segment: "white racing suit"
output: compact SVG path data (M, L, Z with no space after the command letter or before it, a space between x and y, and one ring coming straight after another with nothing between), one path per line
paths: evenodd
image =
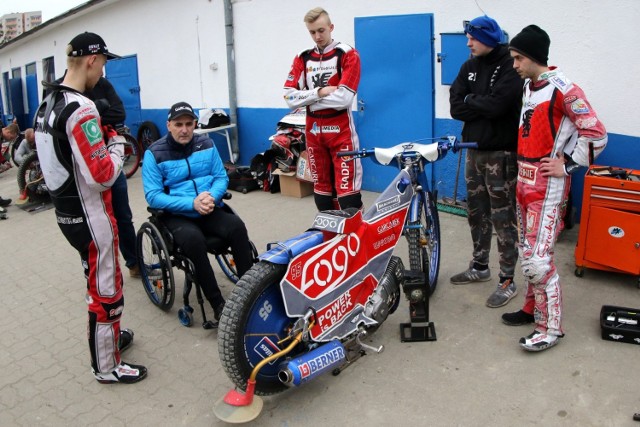
M520 237L520 258L524 277L527 283L527 290L523 311L534 315L537 330L550 335L563 336L562 319L562 290L553 257L556 239L563 227L563 217L571 182L569 174L579 166L588 166L607 144L606 130L586 99L583 91L552 66L550 71L543 73L535 83L531 81L525 82L522 111L519 128L518 153L517 209ZM565 157L565 177L542 177L539 171L540 160L545 157Z
M53 90L40 106L36 115L35 137L40 165L55 208L58 226L70 244L79 252L87 281L88 327L87 331L91 355L92 366L96 373L106 373L112 371L120 362L118 343L120 332L120 319L124 305L122 289L122 276L118 261L118 231L112 208L110 186L114 183L121 171L124 146L117 144L106 147L99 114L93 102L81 94L67 87L54 85ZM120 138L114 131L107 136L115 139Z

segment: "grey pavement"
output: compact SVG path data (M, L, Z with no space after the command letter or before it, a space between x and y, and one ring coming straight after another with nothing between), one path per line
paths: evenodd
M400 343L399 324L409 320L406 300L368 342L386 347L382 354L365 356L338 376L325 375L302 387L264 399L265 408L253 425L265 426L386 425L471 426L559 425L564 426L633 426L632 414L640 411L639 346L605 341L600 338L599 313L603 304L640 308L636 277L587 270L583 278L575 278L573 253L578 229L565 231L556 247L556 258L564 291L566 336L558 346L538 354L523 352L517 339L531 332L531 326L511 327L501 324L500 314L520 308L523 298L522 280L516 279L520 294L505 307L490 310L484 303L495 286L494 281L453 287L447 279L467 266L471 252L467 219L442 212L442 261L439 284L431 301L431 320L435 323L437 342ZM148 299L140 282L125 275L126 304L121 325L135 330L135 342L123 359L148 366L148 379L133 385L100 385L90 373L86 328L85 284L77 253L66 243L55 222L53 209L32 214L10 205L8 220L0 221L1 250L0 273L0 426L201 426L224 425L213 416L212 405L232 387L219 362L216 331L182 327L177 318L182 286L180 271L175 270L178 287L177 302L169 312L160 311ZM247 223L250 235L261 251L270 242L297 234L311 225L315 210L312 197L297 199L257 191L245 195L235 192L231 203ZM128 181L136 230L147 217L140 172ZM0 196L17 198L16 168L0 175ZM224 294L228 296L233 286L213 263ZM490 266L497 275L497 256L494 248ZM365 203L370 204L377 194L364 192ZM406 247L401 243L397 252L406 260Z

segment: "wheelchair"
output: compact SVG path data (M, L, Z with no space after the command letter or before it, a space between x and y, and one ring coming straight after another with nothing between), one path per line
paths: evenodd
M195 285L197 301L200 306L203 321L202 326L206 329L211 329L217 327L217 322L207 320L204 307L204 301L200 284L196 280L194 265L190 259L186 257L181 248L175 244L172 233L162 221L165 211L148 207L149 217L147 222L143 223L137 233L136 246L136 251L141 277L146 293L153 304L165 311L170 310L174 303L175 295L175 284L173 272L173 266L184 272L183 307L177 312L181 324L188 327L193 324L193 309L189 303L189 295L194 284ZM207 251L214 256L223 272L235 284L239 279L234 261L229 246L220 238L213 236L206 236ZM221 207L217 207L235 215L238 214L226 203ZM258 255L255 245L250 240L254 261L257 260ZM225 193L222 199L227 200L231 198L231 193Z

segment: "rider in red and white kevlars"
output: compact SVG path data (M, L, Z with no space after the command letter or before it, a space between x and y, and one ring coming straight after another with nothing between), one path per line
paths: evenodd
M295 58L285 84L285 99L291 110L305 106L307 110L306 125L306 143L310 167L314 183L314 199L319 211L335 209L333 197L337 197L339 208L362 207L361 195L362 167L359 159L346 161L335 154L341 151L359 150L359 142L353 120L351 109L357 90L360 78L360 60L358 52L350 46L333 41L331 34L334 27L327 12L321 8L314 8L305 15L304 21L316 46L300 53Z
M563 218L571 183L571 173L582 167L590 165L606 146L608 138L606 131L581 89L555 67L547 65L550 40L546 32L535 25L529 25L513 38L509 46L516 71L525 81L518 141L518 178L516 198L520 228L520 257L523 274L528 286L523 308L519 312L503 314L503 322L509 325L535 323L535 330L528 336L520 339L520 345L527 351L540 351L555 345L564 334L562 323L562 290L558 273L553 258L556 239L563 226Z
M123 279L118 260L118 230L112 207L111 187L121 172L124 152L123 139L110 127L103 127L97 108L83 93L94 87L102 75L104 66L110 54L103 39L99 35L87 32L77 35L67 46L67 72L62 83L50 85L51 91L37 110L35 132L38 155L45 181L55 207L57 223L68 242L79 252L87 281L88 326L87 330L93 375L100 383L134 383L146 377L147 370L144 366L130 364L121 360L120 353L134 340L131 330L120 330L120 320L124 306L122 286Z

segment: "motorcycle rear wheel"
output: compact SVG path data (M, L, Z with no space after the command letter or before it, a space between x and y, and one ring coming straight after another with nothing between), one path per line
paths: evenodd
M287 317L282 298L279 284L285 273L287 266L261 261L253 266L237 283L227 301L219 324L218 341L218 351L223 368L236 387L245 390L253 368L266 357L279 351L278 342L286 337L295 320ZM283 359L278 359L266 365L257 373L255 393L259 395L267 395L279 393L289 388L278 379L279 364ZM303 348L296 348L286 356L293 357L303 352Z
M27 189L30 193L27 195L34 196L42 196L47 194L46 186L44 186L44 180L37 153L36 150L26 156L18 169L17 178L18 187L21 194Z

